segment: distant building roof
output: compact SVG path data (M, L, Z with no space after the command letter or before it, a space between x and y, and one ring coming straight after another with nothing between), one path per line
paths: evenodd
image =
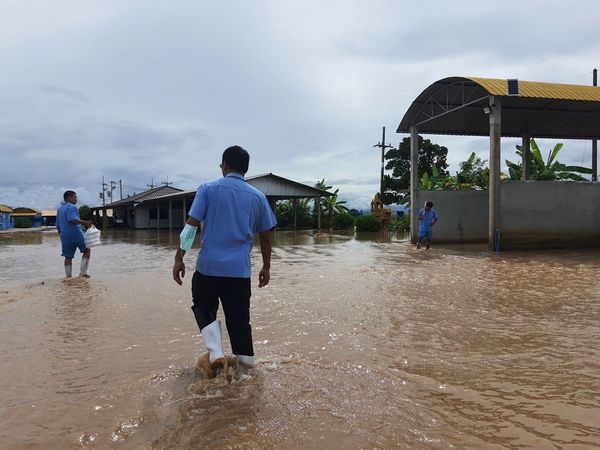
M56 217L57 213L57 210L55 209L53 210L41 210L41 216L44 217Z
M131 203L140 203L147 200L150 200L170 194L173 194L182 192L182 189L177 188L170 186L160 186L128 197L123 199L97 208L105 209L103 208L111 208L115 207L124 206Z
M259 175L246 178L247 183L251 185L263 193L268 197L278 200L298 198L308 198L333 196L333 193L310 186L279 176L272 173Z
M37 216L41 214L42 213L38 210L32 208L22 207L17 207L19 208L14 208L12 214L13 217L26 217Z
M247 183L251 185L263 193L270 199L279 200L302 198L329 197L336 194L319 189L288 179L269 173L266 174L246 177ZM171 200L187 198L193 201L196 191L196 189L186 191L176 188L164 186L159 188L155 188L113 203L92 208L92 210L99 210L111 208L120 207L131 204L137 204L147 201Z
M11 213L14 211L9 207L5 205L1 204L0 204L0 212L4 212Z

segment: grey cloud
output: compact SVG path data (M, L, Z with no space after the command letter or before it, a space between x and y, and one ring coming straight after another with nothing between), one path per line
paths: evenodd
M46 93L64 98L72 101L81 102L90 102L86 95L80 91L63 87L58 86L44 85L39 85L38 90L42 93Z
M312 184L322 178L340 189L341 195L367 206L379 184L377 159L371 146L379 140L380 126L388 126L388 140L395 145L403 137L392 132L411 102L430 81L452 74L491 76L508 71L516 76L539 74L558 81L583 73L598 54L594 11L597 3L584 1L577 8L563 2L487 2L421 3L385 1L367 5L363 1L305 2L205 2L155 3L150 7L137 1L74 2L22 2L0 9L0 67L3 79L0 89L0 180L47 182L48 188L17 189L22 198L44 198L43 191L76 185L95 201L103 173L108 179L123 179L128 185L144 187L153 175L159 182L168 177L181 187L193 188L200 182L219 175L218 164L221 150L234 143L246 146L252 155L251 173L273 172ZM473 150L487 160L485 140L450 141L451 173ZM575 146L560 156L579 164L584 151ZM503 146L503 156L514 153L514 143ZM8 192L1 183L0 204ZM445 136L432 139L447 146Z
M326 180L329 185L334 185L334 187L337 185L371 185L379 183L379 178L372 177L374 178L350 179L344 178L340 179L336 179Z

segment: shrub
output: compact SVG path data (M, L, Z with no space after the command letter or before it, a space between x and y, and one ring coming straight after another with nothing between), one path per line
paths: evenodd
M17 218L15 222L15 228L30 228L32 227L32 223L31 219L23 218Z
M381 222L377 217L372 214L368 214L360 216L356 219L356 227L357 231L380 231L381 227Z
M346 213L341 213L333 217L332 223L332 228L336 230L346 230L354 227L355 219L350 214Z
M80 218L83 220L92 220L92 212L89 206L84 204L85 205L80 206L78 210L79 212Z
M410 231L410 214L405 214L404 216L396 218L391 218L389 226L390 231L406 232Z

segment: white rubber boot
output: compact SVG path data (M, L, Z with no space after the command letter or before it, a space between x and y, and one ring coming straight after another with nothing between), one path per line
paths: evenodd
M204 327L201 331L206 347L209 352L209 361L211 366L220 365L224 365L225 361L225 356L222 349L222 342L221 323L218 319Z
M255 365L255 360L254 356L240 355L235 355L238 357L240 365L241 365L246 368L254 368L256 364Z

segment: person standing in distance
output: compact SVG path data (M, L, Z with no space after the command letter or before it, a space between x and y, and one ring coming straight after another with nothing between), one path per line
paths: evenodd
M425 240L426 245L426 249L429 249L432 237L432 228L439 219L437 212L433 208L433 202L427 201L423 209L422 207L418 212L417 218L419 223L418 232L417 250L421 245L422 240Z
M259 234L263 264L258 277L258 288L266 286L270 281L271 234L276 224L276 219L264 194L246 183L244 176L248 170L250 157L247 151L239 146L232 146L224 150L220 166L223 178L207 182L199 187L189 212L189 217L180 237L180 246L177 250L173 270L173 279L180 285L185 274L184 255L191 248L198 226L203 225L201 246L192 280L192 310L209 354L209 362L213 368L222 367L225 361L221 338L221 323L216 318L220 300L224 314L233 354L237 356L241 365L247 367L254 367L255 363L250 318L251 276L251 251L255 234Z
M92 222L81 220L77 206L77 195L74 191L68 190L63 195L64 203L63 201L57 211L56 226L61 240L62 250L62 255L64 258L64 266L67 279L72 276L72 263L77 247L83 254L80 269L80 277L90 277L87 273L91 254L91 249L86 247L81 226L92 227Z

